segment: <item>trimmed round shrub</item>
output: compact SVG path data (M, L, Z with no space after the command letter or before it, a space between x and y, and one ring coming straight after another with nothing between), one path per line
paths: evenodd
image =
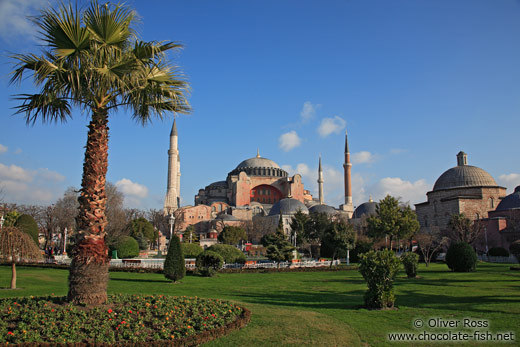
M174 281L178 281L184 277L186 273L186 268L185 259L183 254L181 245L179 237L176 235L172 235L171 239L169 244L168 251L164 264L164 268L163 273L166 278Z
M475 270L477 261L477 256L474 250L468 243L464 242L460 242L456 243L452 243L449 248L446 254L446 263L451 270L455 272L470 272Z
M510 245L509 249L510 253L514 255L520 263L520 240L517 240L510 244Z
M398 271L401 263L400 261L391 250L383 250L381 251L370 251L360 256L359 271L367 282L368 288L364 296L365 305L367 308L378 309L390 308L394 307L395 297L393 290L393 282Z
M205 250L197 257L196 262L196 267L200 274L204 276L211 277L214 275L223 267L224 261L223 257L219 254L215 252L209 250Z
M32 216L26 214L22 214L17 218L15 223L14 224L15 227L28 234L29 234L36 244L37 245L39 245L39 239L38 241L39 231L38 226L35 220Z
M509 257L510 253L505 248L501 247L493 247L488 250L488 254L489 256L502 257Z
M230 245L220 244L216 244L211 246L206 250L212 251L221 255L227 264L238 263L244 264L246 260L246 257L243 252L235 247Z
M419 259L419 255L415 253L411 252L407 252L402 254L400 258L403 265L407 274L408 279L409 278L415 278L417 274L418 263Z
M181 247L185 258L195 258L200 254L204 251L203 250L202 248L199 244L193 243L181 243Z
M120 258L133 258L139 256L139 246L137 241L133 237L127 236L123 236L117 240L114 244L112 249L117 250L117 256Z

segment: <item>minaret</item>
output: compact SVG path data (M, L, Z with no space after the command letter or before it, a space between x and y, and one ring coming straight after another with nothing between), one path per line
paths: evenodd
M318 178L318 180L317 181L319 185L319 204L322 205L324 204L324 199L323 182L324 184L323 176L323 172L321 162L321 154L319 158Z
M164 215L168 215L174 212L179 207L180 193L179 195L180 187L180 161L178 147L178 136L175 118L174 120L170 134L170 146L168 152L168 166L167 189L164 205Z
M354 210L353 207L352 197L351 178L351 168L352 164L350 162L350 154L348 144L348 134L346 131L345 136L345 154L344 152L345 157L343 166L344 168L344 174L345 196L345 204L341 205L340 209L344 211L348 214L348 218L351 218Z

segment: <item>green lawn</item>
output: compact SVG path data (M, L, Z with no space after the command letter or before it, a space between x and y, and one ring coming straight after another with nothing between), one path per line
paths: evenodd
M412 322L421 318L426 324L430 318L441 318L446 321L468 318L488 321L491 327L476 329L485 332L514 332L516 341L512 345L520 345L520 272L509 270L509 265L479 263L475 273L451 273L444 264L433 264L428 268L420 266L418 279L408 280L403 271L399 274L395 284L397 310L371 311L359 308L363 303L363 294L367 286L358 271L281 273L221 274L213 278L188 276L179 285L166 281L162 275L115 272L110 275L109 293L131 293L181 295L225 299L240 303L253 312L251 323L245 328L206 346L364 346L403 345L403 343L390 343L386 334L396 332L443 332L447 330L437 328L415 329ZM66 295L68 271L47 269L18 267L18 290L0 290L0 297L56 295ZM0 265L0 287L8 287L10 278L10 267ZM435 345L439 346L448 344L416 342L417 346ZM461 331L473 334L473 330L454 328L455 333ZM465 345L477 344L473 340Z

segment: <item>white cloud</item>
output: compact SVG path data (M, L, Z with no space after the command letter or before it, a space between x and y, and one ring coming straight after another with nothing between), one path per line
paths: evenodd
M36 174L42 178L46 180L57 182L60 182L65 180L65 176L62 175L56 172L50 171L49 169L45 168L43 169L38 169Z
M8 148L8 147L1 144L0 145L0 154L7 152Z
M515 187L520 185L520 174L516 173L512 173L508 174L505 174L498 176L500 184L504 185L504 186L509 189L507 190L513 192L515 188Z
M297 131L291 131L281 135L279 138L279 147L283 150L287 152L297 147L301 144L301 139L296 132Z
M48 1L44 0L2 0L0 3L0 38L9 42L16 42L15 40L22 38L26 38L35 39L35 26L27 17L38 13L40 9L46 6L49 6Z
M317 104L313 105L310 101L306 101L303 106L302 111L301 109L300 115L302 122L305 123L315 117L316 113L316 110L322 105Z
M352 163L355 164L366 164L374 162L375 158L375 156L371 153L367 151L362 151L360 152L354 153L352 156Z
M2 194L1 198L6 202L24 204L48 204L52 203L60 196L63 191L61 184L66 178L62 175L45 168L41 168L36 170L28 170L15 165L5 165L0 162L0 190Z
M29 182L33 180L33 173L18 166L14 165L7 166L1 163L0 164L0 181L7 180L12 180L22 182Z
M22 149L18 148L14 151L15 152L13 153L18 155L22 153Z
M127 178L123 178L115 183L116 187L124 194L126 199L126 195L130 196L129 198L133 197L140 198L144 198L148 196L148 189L146 186L133 182Z
M320 126L317 130L320 136L322 137L326 137L331 134L334 133L339 134L346 126L346 121L340 117L339 116L335 116L332 118L324 118L321 122Z
M426 201L426 194L432 186L423 179L418 180L414 182L407 181L397 177L387 177L382 179L370 188L369 193L372 194L374 201L378 201L382 199L387 195L390 195L397 198L400 198L402 202L408 202L412 204L418 203Z

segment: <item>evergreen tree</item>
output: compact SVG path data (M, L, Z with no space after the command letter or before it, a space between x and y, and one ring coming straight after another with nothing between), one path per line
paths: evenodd
M31 216L27 214L23 214L19 216L14 224L14 226L31 236L37 246L39 245L38 234L39 236L39 231L38 226L34 218Z
M164 264L164 268L163 272L165 277L175 282L180 280L184 277L186 272L185 261L180 242L180 240L177 235L172 235L169 245L168 252Z
M292 259L295 248L291 244L286 238L283 228L282 216L280 215L277 231L273 233L268 234L263 237L261 242L266 248L266 255L268 259L272 260L277 262L278 269L281 261L288 261Z

